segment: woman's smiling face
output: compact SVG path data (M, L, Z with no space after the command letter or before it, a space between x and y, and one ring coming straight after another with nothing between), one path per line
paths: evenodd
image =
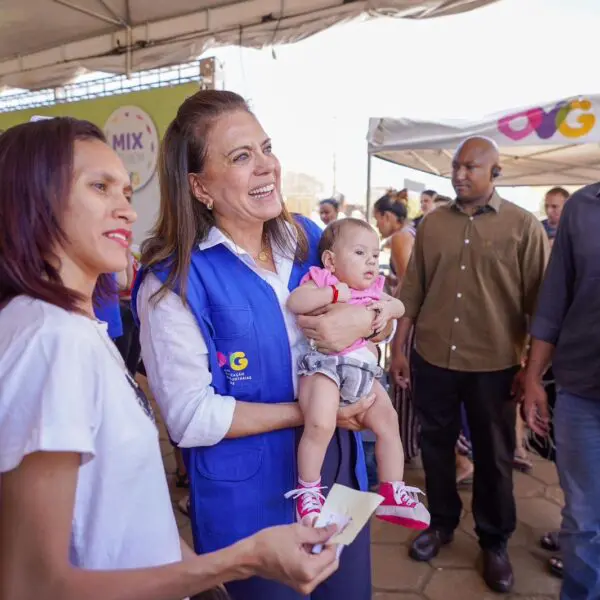
M265 222L279 216L282 210L281 177L280 163L273 153L271 142L258 121L250 112L240 110L224 114L214 122L207 137L207 151L204 171L200 174L191 176L190 182L195 196L200 200L212 208L217 220L251 223Z

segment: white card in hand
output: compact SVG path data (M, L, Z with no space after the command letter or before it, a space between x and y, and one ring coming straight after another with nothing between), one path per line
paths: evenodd
M384 498L378 494L358 491L339 484L334 484L329 494L318 518L315 523L316 528L324 527L330 524L337 524L338 532L331 540L331 544L348 545L353 542L356 537L368 521L373 513L380 504ZM314 553L319 553L322 548L318 545L312 548Z

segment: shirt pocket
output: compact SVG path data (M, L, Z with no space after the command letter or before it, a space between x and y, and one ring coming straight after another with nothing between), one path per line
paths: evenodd
M261 466L263 458L264 444L262 438L257 437L252 440L240 438L236 440L227 440L213 447L208 447L196 453L195 460L196 469L201 476L209 480L221 482L237 483L253 478L258 472Z
M482 253L484 258L493 261L500 261L505 265L512 267L518 268L519 262L519 253L518 240L512 236L503 235L503 232L497 232L501 235L496 235L485 238L481 242L483 250Z
M220 305L209 308L208 320L217 354L217 362L225 377L227 390L219 392L244 401L260 401L261 379L261 371L258 336L255 331L254 315L248 306L230 306Z
M197 532L203 551L208 552L227 546L258 531L266 526L263 509L265 488L263 469L265 447L263 437L252 437L224 441L213 447L194 449L194 471L192 474L193 514Z

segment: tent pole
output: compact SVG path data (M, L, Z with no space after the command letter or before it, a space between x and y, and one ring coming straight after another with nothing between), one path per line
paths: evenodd
M370 205L371 203L371 176L372 156L370 152L368 152L367 175L366 203L366 215L367 221L370 221L371 215Z

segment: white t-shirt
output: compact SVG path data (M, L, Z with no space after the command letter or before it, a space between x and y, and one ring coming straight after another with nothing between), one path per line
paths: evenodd
M16 468L25 456L38 451L75 452L82 455L82 465L79 470L71 535L70 556L72 565L89 569L120 569L156 566L181 561L181 547L162 463L157 429L142 407L115 350L113 355L105 324L22 295L10 302L0 313L0 486L3 473Z

